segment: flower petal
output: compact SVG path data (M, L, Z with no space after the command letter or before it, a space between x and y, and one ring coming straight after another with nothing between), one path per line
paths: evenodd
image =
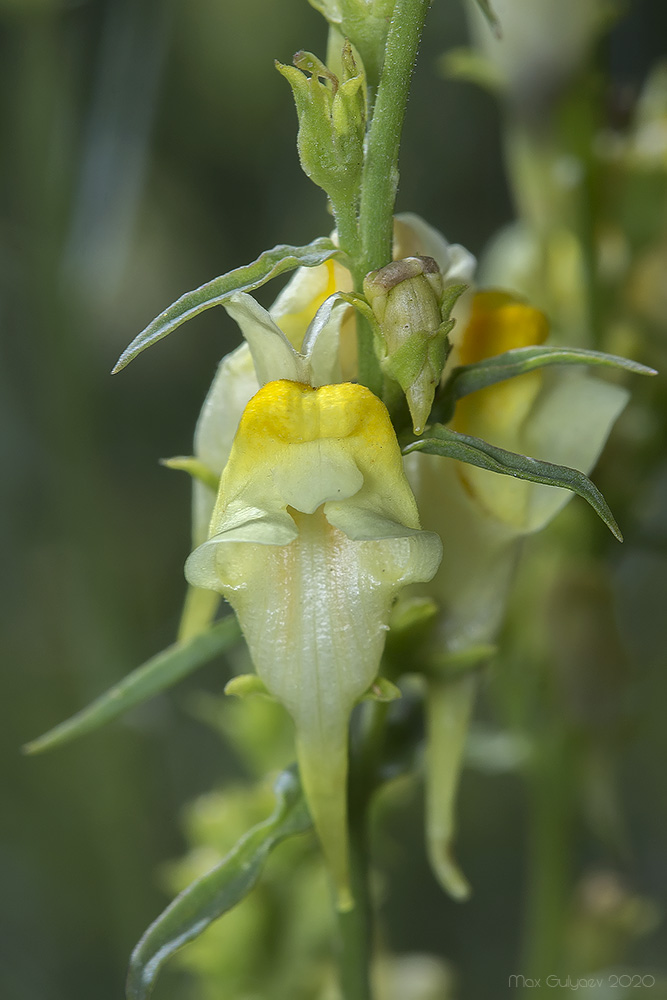
M312 814L344 906L349 906L346 819L347 728L350 711L375 678L383 648L391 605L398 590L406 584L425 580L434 570L441 554L437 537L416 531L407 537L354 542L328 522L321 508L313 514L293 513L296 538L288 544L241 544L218 534L189 558L186 569L190 583L222 590L236 611L257 670L269 691L285 705L296 725L300 772Z
M422 522L425 529L438 532L446 554L429 588L429 594L436 599L442 611L437 625L438 638L444 650L455 652L493 641L502 620L508 589L518 550L518 535L515 529L487 513L462 482L457 463L434 456L412 453L405 458L406 472L415 494L419 497Z
M194 437L194 452L196 457L219 478L228 459L234 437L245 406L259 388L249 346L245 343L221 360L199 416ZM219 601L218 595L189 586L179 626L178 641L186 641L206 630L214 617ZM199 479L194 479L192 486L192 531L193 545L198 546L206 540L217 493Z
M249 346L260 386L276 379L286 379L299 382L308 382L308 372L306 363L272 319L268 312L248 294L241 293L231 297L224 305L227 312L238 324Z
M194 455L219 477L228 459L239 422L246 405L259 388L248 344L242 344L239 348L224 357L219 364L216 374L205 400L196 427L194 441ZM200 482L195 481L193 487L193 539L196 546L207 538L210 519L215 501L215 494Z
M428 256L434 258L439 266L445 285L462 283L469 284L473 281L476 265L476 258L461 245L449 243L439 231L432 227L415 213L400 213L395 216L394 241L394 258L399 259L411 256Z
M522 450L550 462L577 468L587 474L592 470L598 459L613 425L627 404L629 393L624 387L604 381L579 371L571 371L551 380L544 392L540 394L522 433ZM529 489L523 531L533 532L541 529L558 513L571 497L570 491L527 483Z
M296 271L269 310L272 318L297 350L301 349L304 336L318 309L330 295L337 291L352 291L352 282L349 272L341 265L332 261L314 268L301 268Z

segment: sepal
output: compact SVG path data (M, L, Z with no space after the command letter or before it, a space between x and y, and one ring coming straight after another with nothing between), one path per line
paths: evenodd
M402 697L402 693L399 687L386 678L378 676L372 684L363 695L362 700L370 700L382 703L389 703L397 700Z
M190 475L192 479L201 483L210 490L217 491L219 480L219 475L217 475L206 465L200 460L193 456L177 456L172 458L159 460L161 465L174 470L184 471Z
M259 695L271 698L271 696L262 680L255 674L242 674L236 676L228 681L224 689L224 695L243 698Z

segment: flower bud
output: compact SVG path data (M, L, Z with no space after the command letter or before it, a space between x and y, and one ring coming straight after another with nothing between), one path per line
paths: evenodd
M350 44L346 41L341 58L342 73L339 79L315 56L307 52L299 52L294 57L294 67L276 63L277 68L291 86L299 120L298 149L302 167L307 176L328 194L334 205L342 199L357 200L360 187L366 117L364 72L355 63Z
M416 256L392 262L381 269L369 273L364 280L364 291L381 330L382 340L380 363L385 374L397 381L405 393L416 433L420 433L429 416L436 388L440 380L448 352L447 334L454 324L448 314L464 285L445 290L442 275L436 262L432 257Z

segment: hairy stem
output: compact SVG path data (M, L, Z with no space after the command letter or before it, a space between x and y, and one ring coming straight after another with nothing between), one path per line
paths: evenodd
M350 218L341 221L347 224L345 238L339 230L342 246L350 254L355 291L362 292L364 275L392 260L394 204L398 185L398 157L411 77L430 0L397 0L388 34L382 72L367 136L357 228ZM374 706L367 715L361 738L353 749L350 765L349 821L351 884L355 908L339 914L341 984L345 1000L372 1000L370 969L373 939L372 909L368 884L367 809L376 781L384 730L385 708ZM374 350L372 334L365 320L358 315L359 380L378 395L382 392L383 379Z
M363 278L369 271L385 266L392 258L394 204L398 185L398 162L400 143L410 83L422 31L430 0L397 0L387 38L383 67L367 138L362 180L359 217L360 249L353 270L355 290L362 291ZM358 319L359 380L377 394L381 393L383 381L373 346L373 339L365 321Z
M426 15L431 0L397 0L387 39L384 63L369 131L363 172L360 211L360 221L364 274L387 264L392 259L393 214L398 182L398 165L399 149L411 78Z

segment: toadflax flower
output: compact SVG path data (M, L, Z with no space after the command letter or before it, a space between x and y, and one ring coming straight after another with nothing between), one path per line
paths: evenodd
M186 567L190 588L181 627L181 639L207 627L223 594L237 611L257 671L269 690L285 704L295 720L301 771L313 816L338 887L341 905L348 905L345 786L348 718L353 705L375 679L393 597L406 583L429 580L438 566L441 548L438 536L420 531L417 509L403 473L402 459L385 407L364 387L337 383L356 376L356 335L353 311L331 297L352 288L350 273L337 262L298 270L268 312L247 295L235 295L225 306L243 332L246 342L222 360L197 423L194 458L209 475L194 480L193 539L195 550ZM395 220L395 256L427 255L437 261L445 287L470 281L476 261L463 247L452 245L416 215L402 215Z
M226 307L248 340L221 360L198 419L194 441L194 457L210 474L207 481L195 477L193 484L193 547L205 541L215 500L217 483L229 456L233 439L245 406L261 385L254 361L264 362L262 333L272 332L275 344L282 334L297 352L301 349L310 326L324 303L337 291L352 291L352 281L349 271L336 260L315 267L298 269L269 309L265 311L248 295L236 296ZM425 254L437 261L445 287L471 281L476 259L462 246L450 243L436 230L414 213L396 215L394 229L394 257L399 258ZM357 371L356 330L353 309L339 307L331 315L327 323L330 368L321 381L355 380ZM209 624L219 601L215 594L190 587L179 631L181 641L191 637ZM466 304L459 302L453 313L460 322ZM274 371L269 377L295 377L287 373ZM253 355L250 344L254 336L255 348Z
M439 533L450 556L431 587L444 609L439 638L454 652L492 640L500 623L519 540L544 528L572 497L572 492L425 455L410 455L405 465L425 523ZM614 423L628 401L628 390L577 368L530 372L475 392L459 400L451 426L458 431L481 438L496 446L589 473L596 463ZM485 290L475 295L468 325L453 329L450 366L474 363L515 348L544 343L549 326L544 314L509 293ZM457 566L455 579L451 567Z
M418 502L424 526L440 535L446 556L428 590L441 607L436 631L437 655L475 663L485 658L501 624L514 568L522 539L546 526L573 495L569 491L514 478L431 455L412 454L406 457L406 471ZM481 438L498 447L589 472L597 460L614 423L628 400L627 390L577 370L552 372L533 371L474 392L458 401L451 427L463 433ZM433 870L445 888L457 898L465 898L470 891L451 854L454 834L454 805L464 742L476 689L475 678L468 673L457 677L435 669L430 678L427 700L426 822L427 847ZM543 343L549 330L544 314L508 293L491 291L476 293L467 326L453 330L450 366L474 363L512 349Z
M269 691L284 704L294 720L301 778L316 828L336 884L340 908L353 906L349 888L346 822L347 731L351 709L375 679L380 662L391 604L398 591L407 584L428 581L435 574L442 552L439 536L421 530L415 501L405 478L400 450L386 408L366 387L349 383L314 386L282 378L265 384L249 402L241 419L222 478L207 540L187 559L186 574L190 584L223 594L237 613L257 672Z

